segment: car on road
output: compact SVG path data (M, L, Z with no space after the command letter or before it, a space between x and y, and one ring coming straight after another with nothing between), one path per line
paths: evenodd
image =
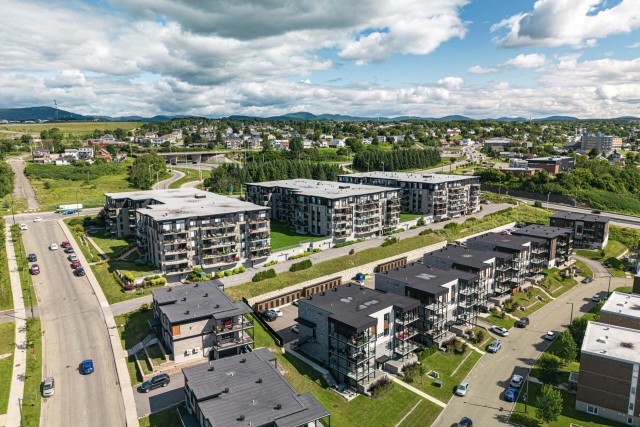
M292 301L291 305L292 303L292 305L297 307L299 304L299 299L295 299L297 300Z
M36 275L40 273L39 265L37 264L32 264L30 268L30 274L32 275Z
M83 276L87 273L85 273L85 269L83 267L79 267L74 270L74 274L77 276Z
M29 262L33 262L37 261L37 257L35 253L30 253L28 256L28 260Z
M467 393L469 389L470 385L468 382L464 381L457 386L455 393L458 396L465 396Z
M278 316L276 317L282 317L284 315L283 311L279 308L275 308L271 310Z
M521 388L522 385L524 381L524 379L521 375L515 374L514 374L511 379L510 382L510 387L518 389Z
M49 245L49 249L52 250L56 250L58 249L58 245L54 243L52 243Z
M557 334L553 331L549 331L545 334L544 339L551 341L553 341L555 339L556 335Z
M72 215L76 213L76 211L74 210L69 210L63 213L66 215Z
M515 388L509 387L505 392L504 397L505 401L510 402L515 402L517 399L519 390Z
M291 332L297 334L299 333L299 329L298 325L293 325L291 328Z
M530 319L527 317L523 317L516 322L516 327L520 328L524 328L530 324Z
M501 346L501 342L499 340L495 340L487 347L487 351L491 353L496 353L500 350Z
M53 377L46 377L42 383L41 386L41 392L43 397L49 397L54 395L55 393L55 382Z
M71 254L68 258L70 262L78 261L78 259L77 255L73 254Z
M463 417L456 425L456 427L473 427L473 423L471 419L467 417Z
M278 316L277 315L273 310L267 310L262 313L262 317L267 321L269 322L274 321L276 320Z
M80 371L83 375L87 375L93 373L94 371L93 359L88 359L83 361L80 365Z
M581 283L586 284L590 283L594 280L591 278L588 277L584 278L581 282Z
M28 230L28 228L27 224L22 223L21 225L20 223L20 229L23 231Z
M43 220L42 217L38 217L40 216L36 217L33 220L33 222L41 222Z
M596 295L592 296L591 300L592 302L596 302L596 303L600 302L602 298L601 298L600 294L594 294Z
M61 247L65 248L71 245L70 242L66 241L64 241L61 243Z
M72 269L76 269L81 266L81 265L79 261L75 261L71 263L71 265Z
M492 326L490 330L500 336L505 337L509 335L509 331L506 328L498 326Z
M142 392L147 393L156 388L169 386L170 382L170 376L166 374L161 374L155 376L148 380L143 382L140 386L139 390Z
M72 246L67 246L65 247L64 248L64 252L67 253L74 253L74 250Z

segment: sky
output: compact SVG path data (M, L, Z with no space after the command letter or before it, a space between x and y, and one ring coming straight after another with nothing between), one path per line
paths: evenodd
M435 117L458 114L473 118L571 116L582 118L640 117L640 0L167 0L0 0L3 22L0 32L0 108L51 106L57 100L59 108L81 114L153 116L159 114L218 117L236 114L265 117L299 111L372 117L420 116Z

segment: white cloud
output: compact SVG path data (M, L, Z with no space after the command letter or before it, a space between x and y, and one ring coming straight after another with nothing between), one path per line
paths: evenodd
M449 90L455 90L460 89L460 88L464 82L463 78L457 77L446 77L437 81L437 84Z
M515 57L508 60L503 65L509 66L513 66L517 68L534 69L543 67L547 61L545 55L539 54L520 54Z
M468 73L469 72L473 74L485 74L494 73L499 71L499 69L495 67L490 67L486 68L478 65L475 65L468 69Z
M628 48L640 48L640 42L635 42L637 43L634 43L628 46Z
M505 47L542 46L560 46L564 45L579 46L595 46L596 39L606 37L613 34L628 33L640 27L640 3L636 0L622 0L609 8L605 0L537 0L531 12L521 13L502 20L491 28L492 32L507 28L507 34L501 37L496 38L496 42Z

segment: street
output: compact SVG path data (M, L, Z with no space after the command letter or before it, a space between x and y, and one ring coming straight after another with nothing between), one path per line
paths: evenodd
M51 252L48 247L51 242L59 244L67 238L57 222L45 221L39 223L29 223L29 230L22 233L27 253L37 253L41 273L33 277L38 303L43 334L43 377L54 376L56 383L55 395L42 401L41 425L60 426L64 425L81 426L125 426L125 413L116 373L113 355L101 309L86 277L75 277L63 248ZM77 369L82 360L93 359L95 372L84 377Z

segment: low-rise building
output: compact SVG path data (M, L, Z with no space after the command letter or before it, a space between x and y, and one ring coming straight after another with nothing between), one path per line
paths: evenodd
M430 215L436 220L455 217L469 214L479 211L480 189L480 177L439 174L431 174L423 175L410 173L373 171L375 172L359 173L338 176L338 181L347 183L373 185L400 189L401 207L402 212Z
M541 272L546 265L545 252L545 240L533 237L498 233L488 233L466 240L465 246L470 249L486 251L493 251L511 254L513 255L512 266L517 273L515 276L518 286L521 285L525 277Z
M552 268L558 266L568 260L570 254L573 247L573 230L568 228L560 227L555 227L537 224L531 224L524 227L513 230L511 235L541 239L545 241L544 249L542 255L546 263L545 268Z
M235 302L220 289L215 282L211 281L187 285L181 285L152 290L154 322L159 331L159 336L177 364L204 358L212 360L249 351L253 344L253 323L245 316L253 311L243 301Z
M554 175L560 172L569 172L575 168L575 158L567 156L554 156L550 157L537 157L528 159L528 167L545 170L547 172Z
M418 309L420 301L392 293L385 293L352 284L348 284L299 300L297 321L299 326L298 348L327 367L337 383L349 389L362 393L366 392L368 385L380 377L379 368L392 359L403 359L408 357L419 347L415 340L418 334Z
M259 349L249 353L213 361L207 364L183 368L185 401L188 411L196 416L200 427L254 426L259 427L319 427L330 424L330 412L310 393L299 394L282 375L276 357L267 349Z
M426 266L419 263L413 263L375 274L375 289L385 292L390 292L416 299L421 302L418 311L419 322L417 324L419 334L415 340L428 347L434 344L439 345L451 338L452 334L448 332L450 325L467 322L475 324L480 307L486 304L487 297L485 288L481 287L478 275L455 269L445 270Z
M93 148L89 147L82 147L78 149L78 158L82 160L90 159L94 156L94 152Z
M573 244L575 247L595 249L602 249L607 246L609 235L609 225L610 219L599 215L565 212L557 212L550 216L550 225L556 227L564 227L573 229Z
M501 152L499 151L504 151L505 146L512 144L512 140L508 138L502 138L497 137L493 138L489 138L483 141L483 146L486 152L496 151Z
M632 293L623 293L614 291L607 299L600 310L600 322L623 327L640 330L640 295Z
M640 353L637 346L640 341L640 330L633 329L597 322L588 322L580 354L580 366L575 407L580 411L632 426L640 427L640 395L637 391L640 368Z
M51 163L50 151L49 150L42 147L39 147L32 150L32 159L34 163L38 163L45 164Z
M298 233L332 237L337 240L378 236L385 232L396 229L399 223L400 203L397 189L365 185L350 184L302 179L287 180L252 183L247 183L247 200L258 205L270 208L271 218L285 222L294 228Z

